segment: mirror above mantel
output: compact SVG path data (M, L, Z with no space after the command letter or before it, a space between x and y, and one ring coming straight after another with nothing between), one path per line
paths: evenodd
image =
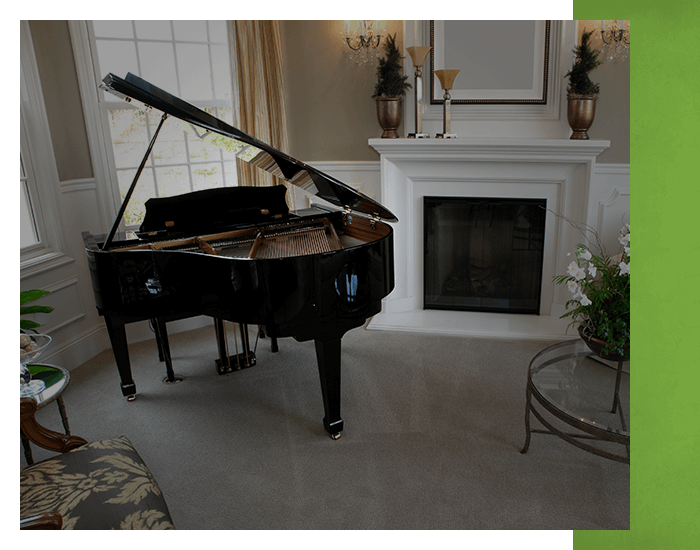
M548 100L548 80L550 60L550 37L551 21L539 20L502 20L492 21L470 20L430 20L430 73L431 87L430 104L439 105L443 103L443 93L434 71L442 69L458 69L461 73L451 90L452 104L477 104L510 105L516 104L545 105Z
M451 92L452 132L461 137L531 137L547 139L568 137L568 128L565 118L565 74L574 37L575 22L562 20L538 21L404 21L404 46L432 46L432 55L427 57L423 67L422 99L421 103L424 131L433 136L441 131L442 125L444 91L439 89L440 83L433 71L441 69L460 69ZM412 129L414 125L414 108L404 109L404 128ZM523 44L517 57L509 45L515 35L521 36ZM407 54L404 66L405 74L413 75L414 70ZM415 91L408 90L406 105L414 104ZM485 35L493 35L497 40L480 40ZM503 27L509 23L517 23L515 28ZM474 25L480 28L479 33L474 30ZM471 35L471 39L465 38L465 33Z

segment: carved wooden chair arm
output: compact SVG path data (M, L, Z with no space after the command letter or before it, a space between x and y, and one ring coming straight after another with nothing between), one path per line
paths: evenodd
M85 439L75 436L68 435L53 431L40 425L36 420L34 416L37 410L37 402L32 398L21 398L20 405L20 427L23 434L32 442L39 446L52 451L63 453L88 443Z
M60 514L56 513L45 513L41 514L37 514L20 518L20 529L29 530L60 530L62 526L62 518Z

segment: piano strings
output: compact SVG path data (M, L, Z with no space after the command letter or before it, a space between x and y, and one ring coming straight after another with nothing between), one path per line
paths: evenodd
M292 257L341 250L342 246L334 227L329 221L324 219L312 223L271 226L262 231L258 229L250 230L239 230L230 232L191 238L159 241L132 246L114 248L115 251L148 250L160 250L196 252L234 257L264 258L264 259Z

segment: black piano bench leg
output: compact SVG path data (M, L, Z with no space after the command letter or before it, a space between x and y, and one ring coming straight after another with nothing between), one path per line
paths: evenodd
M325 415L323 422L324 427L332 439L339 439L343 428L343 421L340 416L341 376L341 338L325 340L315 340L317 359L324 405Z

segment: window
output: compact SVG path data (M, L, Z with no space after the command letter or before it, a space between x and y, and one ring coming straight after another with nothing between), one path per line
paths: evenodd
M60 186L50 135L30 29L27 21L20 21L20 194L20 266L21 278L29 277L35 273L61 265L72 260L62 252L63 244L61 224L57 211L57 191Z
M35 213L30 192L30 186L35 187L34 179L29 177L26 170L22 154L20 152L20 248L23 249L39 244L40 240Z
M24 74L32 68L25 67L25 59L20 55L19 71L20 79L19 90L20 94L19 109L19 245L20 263L28 259L38 257L48 252L47 243L43 242L46 233L44 229L45 225L41 204L42 192L47 193L46 185L50 183L50 179L38 177L36 173L37 163L48 164L48 159L42 158L41 152L37 145L37 139L31 140L28 134L31 128L38 127L39 110L36 103L31 100L33 79L31 74ZM22 51L27 50L26 45L22 43L25 37L20 31L20 47Z
M29 85L32 75L33 48L29 32L28 25L21 25L21 46L22 50L20 75L21 81L20 108L20 240L20 247L21 257L26 255L40 246L40 233L38 225L39 218L35 198L38 194L38 190L36 186L36 179L33 171L25 124L25 117L30 114L26 112L31 106Z
M93 21L88 24L94 69L98 82L110 72L123 78L130 72L199 107L229 124L233 124L232 86L226 21L110 21ZM170 196L206 188L237 185L235 155L199 138L192 127L173 117L167 117L125 212L126 227L134 227L141 222L145 213L144 204L148 198ZM110 94L101 91L98 100L106 140L111 146L110 163L123 201L160 119L159 113L139 111Z

